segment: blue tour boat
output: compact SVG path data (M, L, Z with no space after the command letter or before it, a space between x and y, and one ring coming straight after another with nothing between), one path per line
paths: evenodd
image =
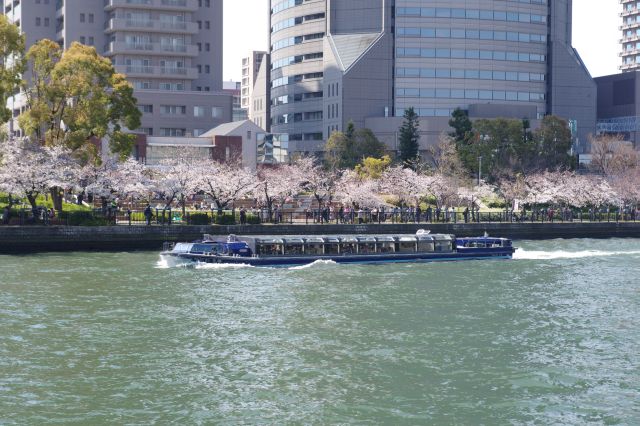
M480 237L458 238L449 234L433 234L421 230L414 234L331 235L319 236L241 236L231 235L223 238L207 235L201 240L189 243L166 243L161 255L173 261L227 264L242 264L254 266L283 267L305 265L318 260L333 261L337 263L370 264L393 262L421 262L484 259L511 259L515 250L510 239L485 236Z

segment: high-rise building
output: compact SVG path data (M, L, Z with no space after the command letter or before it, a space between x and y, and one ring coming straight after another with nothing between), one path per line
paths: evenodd
M555 114L576 122L578 139L586 142L587 134L595 132L596 86L576 51L571 46L572 0L451 0L446 2L430 0L271 0L271 131L292 134L290 148L296 151L314 151L334 131L344 129L350 120L360 127L369 127L393 150L397 145L397 133L405 109L413 107L421 117L422 147L435 142L441 133L448 130L448 119L455 108L466 109L472 119L502 117L536 120L548 114ZM322 36L323 40L322 53L316 40ZM319 141L317 131L323 133Z
M621 55L622 61L620 68L623 72L630 71L640 70L640 1L634 0L620 0L623 9L621 13L622 21L622 25L620 28L622 31L622 40L621 38L622 51Z
M327 5L326 0L270 0L270 117L269 130L274 133L285 133L289 135L290 149L303 152L320 150L323 144L323 39L326 33L326 15Z
M21 28L27 38L27 49L39 39L48 38L57 42L66 49L75 41L95 47L100 54L110 58L117 71L125 74L133 85L140 109L143 113L141 128L133 130L159 136L172 136L199 135L220 124L231 120L232 98L222 91L222 69L223 33L222 0L38 0L4 0L3 13ZM21 110L20 97L15 98L12 106L17 114Z
M261 51L252 51L249 57L242 58L242 70L241 93L241 107L249 111L251 108L250 102L254 86L263 62L267 56L267 52ZM250 114L248 118L252 118Z

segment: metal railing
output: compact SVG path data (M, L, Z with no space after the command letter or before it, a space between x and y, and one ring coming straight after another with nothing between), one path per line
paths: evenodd
M479 212L475 211L448 211L437 209L422 211L395 209L331 211L327 209L308 209L304 211L289 209L250 209L243 212L239 209L211 210L187 210L184 215L181 209L152 208L150 217L142 210L134 210L108 207L91 211L51 213L51 209L40 207L36 209L21 207L12 209L7 217L6 209L0 211L0 225L26 226L31 225L90 226L125 225L159 225L163 226L176 225L289 224L421 224L523 223L569 223L640 222L640 210L607 211L603 210L536 210Z

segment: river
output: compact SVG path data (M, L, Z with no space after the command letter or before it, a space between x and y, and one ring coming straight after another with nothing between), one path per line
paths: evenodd
M583 240L519 241L515 260L372 266L348 266L320 263L298 269L267 269L244 267L166 268L156 252L42 254L0 257L0 424L321 424L334 423L407 424L640 424L640 239Z

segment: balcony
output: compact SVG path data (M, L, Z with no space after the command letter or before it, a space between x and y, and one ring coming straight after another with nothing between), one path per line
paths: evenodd
M116 8L128 8L143 9L147 7L157 10L178 11L189 11L196 12L199 8L197 0L104 0L104 8L106 11L110 11Z
M147 66L129 65L116 65L115 68L117 72L125 74L129 77L160 78L176 78L193 80L198 78L198 73L196 68L176 67Z
M105 56L111 56L119 54L139 54L165 56L169 55L174 56L180 56L193 57L198 56L198 51L196 45L169 45L158 43L131 43L116 41L108 44L105 49Z
M145 20L129 20L123 17L122 18L116 17L105 22L105 32L124 31L160 32L166 33L166 32L190 34L196 34L199 32L197 23L193 22L169 22L151 19Z

